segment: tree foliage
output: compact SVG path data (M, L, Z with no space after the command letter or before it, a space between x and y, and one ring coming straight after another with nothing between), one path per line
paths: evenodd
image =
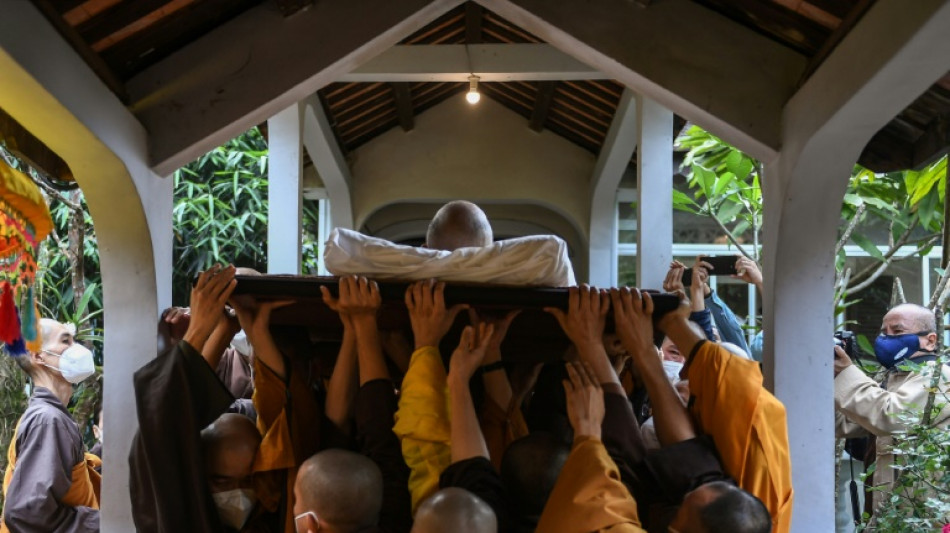
M174 242L173 300L178 305L187 305L192 278L213 265L230 263L264 272L267 266L268 156L266 141L258 129L253 128L241 136L215 149L175 172L175 201L173 214ZM315 271L319 251L316 245L317 210L312 202L304 201L303 217L304 245L302 252L305 272Z

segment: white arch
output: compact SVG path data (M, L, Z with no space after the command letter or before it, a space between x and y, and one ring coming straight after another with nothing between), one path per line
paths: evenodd
M103 531L129 531L132 525L128 485L128 452L136 424L131 375L136 369L156 355L156 328L159 306L170 305L171 251L171 180L158 178L146 165L146 132L29 2L7 2L0 20L0 72L4 73L0 89L0 106L67 162L82 189L94 220L99 244L105 315L105 373L104 402L105 418L113 421L103 455L112 458L103 475L101 524ZM157 268L155 258L163 259Z

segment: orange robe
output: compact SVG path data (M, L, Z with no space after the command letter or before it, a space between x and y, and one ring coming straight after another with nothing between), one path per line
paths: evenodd
M636 502L620 479L619 471L600 440L590 437L581 437L575 440L573 448L559 475L551 494L539 520L536 533L581 533L600 532L623 533L645 533L639 520Z
M697 350L688 370L689 386L692 397L690 411L700 430L711 436L720 455L725 472L738 481L740 487L758 497L772 514L774 532L784 533L790 530L793 495L786 416L784 405L762 386L762 376L757 362L737 357L713 342L704 342Z
M286 497L284 531L290 533L295 531L293 507L293 488L298 467L318 450L318 428L320 424L319 410L312 393L303 381L293 370L288 361L287 370L289 377L286 383L256 357L253 361L254 367L254 384L253 402L258 415L257 426L263 438L252 469L254 473L256 494L264 508L272 512L277 510L282 497Z

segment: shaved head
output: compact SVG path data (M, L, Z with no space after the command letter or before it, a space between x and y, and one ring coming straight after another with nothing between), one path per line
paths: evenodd
M41 350L50 350L56 353L61 353L65 347L73 342L74 327L65 324L49 318L40 318L38 332L41 345ZM32 360L31 354L27 353L18 356L14 356L14 360L23 371L32 376L37 369Z
M549 432L543 431L535 431L526 436L512 442L505 452L501 466L501 476L512 500L511 511L518 515L519 521L536 522L540 516L562 468L570 452L569 446Z
M686 494L677 514L669 527L678 531L692 531L706 533L770 533L772 529L772 519L766 506L752 494L727 482L719 481L705 484Z
M252 268L246 267L235 267L235 275L248 276L262 276L262 273Z
M321 522L340 532L357 531L377 524L382 505L383 490L381 473L377 465L370 459L360 454L341 449L328 449L313 456L303 463L298 472L294 489L296 498L294 510L297 515L310 511L317 515Z
M881 333L889 335L918 334L921 351L926 352L933 352L937 346L937 327L935 315L930 309L916 304L905 303L895 306L886 313L882 321Z
M888 316L900 315L909 321L909 325L913 325L917 331L936 331L936 321L934 312L928 308L923 306L911 303L900 304L890 309L885 317L885 321Z
M436 533L455 532L478 533L497 533L497 522L494 512L485 502L470 492L460 488L450 487L437 492L422 503L417 512L411 533Z
M452 251L459 248L489 246L493 241L492 229L485 213L476 204L466 201L454 201L446 204L436 213L429 225L426 237L426 247L434 249Z
M254 423L246 416L234 413L225 413L201 432L201 440L205 455L211 492L221 492L238 488L243 481L251 475L254 459L261 441L261 436Z

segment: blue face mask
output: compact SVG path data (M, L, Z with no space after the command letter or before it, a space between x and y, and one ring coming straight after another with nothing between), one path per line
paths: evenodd
M902 361L912 356L921 350L919 336L930 332L920 332L897 335L888 335L882 334L877 337L874 343L874 349L877 360L885 367L889 369L895 366Z

